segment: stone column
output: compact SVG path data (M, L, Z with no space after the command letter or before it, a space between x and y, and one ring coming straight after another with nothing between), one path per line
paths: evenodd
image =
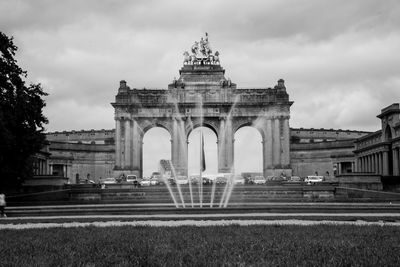
M179 134L180 139L179 141L180 147L179 152L180 150L180 162L181 174L184 175L189 175L188 172L188 142L187 135L185 129L185 121L183 120L180 121Z
M115 136L115 164L116 168L120 168L121 166L121 131L120 118L115 118L116 125Z
M184 121L174 118L172 122L171 157L173 166L177 175L188 175L187 170L187 139L184 126Z
M277 118L273 120L272 130L273 128L273 164L275 168L279 168L280 167L281 159L281 146L280 141L281 143L280 136L279 118L278 120Z
M368 155L368 172L372 172L372 156L370 155Z
M388 166L389 168L388 155L388 151L383 151L382 164L383 162L383 170L382 174L385 175L389 175L389 170Z
M66 177L70 179L72 179L71 171L72 167L71 169L72 166L67 164L66 166L65 164L66 169L65 167L66 171L65 176ZM94 179L94 177L91 178Z
M381 174L382 173L381 170L381 161L380 152L379 152L375 155L377 155L377 174Z
M218 145L217 143L218 149L218 172L223 172L226 166L225 157L225 133L225 122L226 118L221 117L220 120L219 132L218 137Z
M126 119L124 123L125 123L125 133L124 131L125 139L125 160L124 158L125 164L125 168L130 169L132 165L132 130L131 121L130 119Z
M44 174L48 175L49 173L49 163L47 159L45 162L45 173Z
M338 170L338 175L341 175L342 173L342 171L341 162L337 162Z
M139 142L140 142L140 158L139 173L139 177L143 178L143 143L144 145L143 140L143 138L141 138Z
M232 122L231 118L228 118L226 122L226 130L227 128L226 135L226 156L227 160L228 172L232 172L230 171L233 170L234 164L234 136Z
M290 119L286 118L282 120L283 126L283 131L281 141L281 146L283 153L282 152L281 164L282 164L284 168L290 168L290 133L289 120Z
M400 175L400 147L398 147L396 148L397 152L397 156L398 154L397 159L398 173L399 177Z
M375 154L374 152L371 156L372 162L372 172L375 173L376 173L376 165L375 167L376 163Z
M374 154L372 154L370 155L371 159L371 172L374 173L375 173L375 168L374 163L375 165L374 158Z
M395 148L392 150L393 156L393 175L399 175L399 157L398 150L399 149Z
M131 129L132 135L132 147L131 152L132 157L130 170L136 175L140 176L142 172L141 167L142 169L142 154L143 142L141 133L139 125L137 121L133 120L131 124L132 130Z
M268 173L268 170L272 169L273 163L272 157L273 149L272 127L272 123L271 119L265 119L264 123L263 132L263 161L263 173L265 177L266 177L272 174Z
M220 118L220 126L218 140L218 172L231 172L235 170L233 170L234 158L234 137L232 124L232 120L228 118Z
M178 129L177 120L176 118L172 118L172 124L171 143L171 159L173 167L176 168L178 165L179 160L178 145Z

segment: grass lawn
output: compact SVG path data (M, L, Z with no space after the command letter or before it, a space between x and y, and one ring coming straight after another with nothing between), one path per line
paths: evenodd
M19 230L0 230L0 266L169 266L249 266L377 266L398 266L400 259L400 228L389 226L340 226L328 225L306 226L234 226L186 227L132 227L128 226L99 228L95 227L60 228Z

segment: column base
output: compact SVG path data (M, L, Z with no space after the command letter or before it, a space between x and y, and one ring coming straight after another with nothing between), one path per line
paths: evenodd
M171 170L171 176L175 176L173 175L180 176L187 176L191 174L188 174L188 170L185 168L180 168L178 167L173 170Z
M218 169L218 173L233 173L235 172L231 169L233 168L229 168L227 167L225 168L220 168Z

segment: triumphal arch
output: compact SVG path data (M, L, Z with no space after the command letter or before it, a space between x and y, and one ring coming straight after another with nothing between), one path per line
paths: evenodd
M291 102L285 87L284 80L280 79L273 88L263 88L241 89L229 79L224 78L225 71L220 64L220 55L218 51L212 52L207 34L200 41L193 44L189 52L184 53L183 65L179 72L180 76L169 84L167 89L150 90L146 89L131 89L125 81L121 81L115 101L112 105L115 109L115 119L116 123L115 140L116 151L115 176L125 173L132 173L142 177L143 169L142 155L144 134L153 127L161 127L167 130L171 136L171 161L177 173L181 175L187 175L188 167L188 136L193 129L202 126L210 128L217 135L218 151L218 172L231 172L234 168L234 133L243 126L251 126L257 129L262 136L263 166L264 176L279 175L283 172L291 176L289 142L290 132L289 123Z

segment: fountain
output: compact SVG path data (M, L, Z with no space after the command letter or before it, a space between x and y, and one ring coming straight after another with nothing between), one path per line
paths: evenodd
M240 95L232 92L237 86L224 77L224 70L219 63L219 51L213 54L206 34L205 38L201 38L201 42L196 42L191 48L192 54L184 52L184 65L180 72L180 76L178 80L174 78L173 82L169 86L169 93L168 102L173 104L174 110L172 114L173 122L173 154L171 169L173 177L176 181L176 197L173 190L168 190L178 206L186 208L185 198L189 193L191 207L208 207L213 208L215 204L221 208L227 207L235 187L233 162L233 155L230 155L233 144L229 144L232 140L232 117L236 106L240 99ZM220 128L217 134L218 142L218 160L225 157L227 162L221 163L221 170L227 170L231 172L224 186L217 186L216 181L212 182L211 191L203 185L203 161L205 157L203 150L204 142L203 128L205 114L208 120L217 120L218 125L223 120L219 126ZM197 190L193 190L192 181L188 175L188 168L183 175L182 162L187 163L188 150L187 131L194 131L194 123L200 127L199 143L200 147L200 164ZM188 186L184 185L177 181L177 176L186 175L188 179ZM230 110L221 109L221 113L227 115L220 115L219 111L220 107L215 103L230 104ZM213 108L218 110L218 114L213 114L209 117L210 112ZM180 204L175 201L180 198ZM212 108L208 105L213 102ZM205 102L207 109L203 108ZM208 195L210 198L208 203Z

